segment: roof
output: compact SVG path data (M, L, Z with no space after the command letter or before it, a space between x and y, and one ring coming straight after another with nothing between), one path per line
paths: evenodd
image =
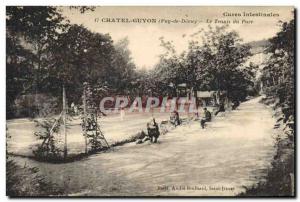
M217 91L197 91L197 97L204 98L208 98L213 97L213 94Z
M182 84L178 84L177 87L187 87L187 84L185 83L180 83Z

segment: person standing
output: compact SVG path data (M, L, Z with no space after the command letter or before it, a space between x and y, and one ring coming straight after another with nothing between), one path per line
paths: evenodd
M205 106L204 111L204 117L202 118L200 124L201 122L201 126L203 130L206 122L210 122L211 120L211 114L207 109Z
M123 121L125 116L125 111L123 107L121 108L120 109L120 120Z

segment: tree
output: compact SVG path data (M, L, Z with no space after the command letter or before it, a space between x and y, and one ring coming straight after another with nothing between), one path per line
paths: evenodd
M187 81L187 74L185 66L185 55L184 53L179 55L176 54L175 48L172 42L173 41L166 41L162 36L160 39L161 43L161 47L164 48L165 52L164 53L160 55L160 60L152 72L153 77L154 77L156 82L157 82L156 86L160 87L154 91L160 91L161 94L168 94L173 96L177 96L177 94L176 89L179 84L188 82Z
M46 93L60 98L63 84L68 92L68 97L70 102L78 103L83 89L83 83L88 82L98 91L95 95L98 99L108 94L130 94L133 88L134 80L137 75L135 71L135 66L132 61L128 47L129 42L128 39L124 39L114 44L110 36L107 34L94 33L81 25L71 25L67 19L62 16L58 7L23 7L7 7L7 76L8 95L8 111L13 112L13 103L17 96L21 94L35 94ZM83 7L70 7L70 9L75 9L83 13L94 10L94 7ZM40 109L40 105L35 108Z
M294 70L295 66L294 61L294 48L295 21L291 20L290 22L283 22L281 26L281 30L273 38L269 39L270 44L265 52L271 54L270 59L267 63L262 72L263 91L270 97L274 97L280 99L278 105L282 106L283 112L285 115L285 121L292 115L294 114L294 102L295 98L294 91L294 80L295 74Z
M233 99L241 100L245 98L249 87L254 85L253 80L256 75L250 72L253 71L253 67L245 67L244 63L245 63L250 55L250 46L241 43L241 40L235 31L230 31L226 26L213 28L209 26L207 31L201 30L196 34L202 34L202 40L200 41L195 38L189 42L187 53L184 52L177 56L174 46L171 42L167 42L161 37L161 46L165 48L166 52L162 55L159 63L155 69L157 81L158 81L162 89L167 89L170 83L174 84L174 87L181 83L186 83L195 94L197 90L206 90L227 91L228 96Z
M110 35L105 35L98 33L93 33L82 26L76 25L71 25L67 32L61 34L51 48L51 68L49 71L49 81L53 90L58 89L64 84L68 90L68 94L72 101L78 102L79 99L82 92L84 82L88 82L95 88L100 88L106 86L111 88L115 87L118 80L116 75L117 67L113 66L114 49Z
M136 67L132 60L130 50L128 49L129 41L127 37L116 42L114 46L115 51L114 55L113 64L117 69L117 71L116 71L119 82L116 83L116 88L117 92L124 94L132 94L131 92L134 87L133 84L135 75L135 71Z
M7 70L7 83L9 95L7 101L8 116L12 116L11 110L14 104L14 101L18 95L32 93L35 91L35 94L46 91L47 87L44 82L47 77L47 72L48 62L47 58L49 53L48 50L49 45L57 36L59 31L64 29L64 25L62 24L63 18L56 8L52 7L46 7L8 6L6 10L6 22L7 28L6 32L7 48L6 66Z
M202 33L202 42L201 46L197 41L190 43L188 56L188 60L192 70L196 73L196 78L192 79L194 83L197 82L201 89L210 90L227 91L228 97L235 97L231 94L235 91L241 92L246 90L248 80L243 79L245 71L243 65L251 54L249 45L241 44L242 40L235 31L231 31L225 26L213 28L208 26L208 31L201 31L198 33ZM244 86L243 90L240 86ZM237 99L243 99L243 97Z
M47 68L47 60L48 48L51 42L57 38L59 31L63 31L66 27L66 25L62 23L64 19L55 7L33 6L24 6L20 7L12 6L8 6L7 9L7 23L8 33L12 35L20 37L28 48L32 52L34 57L31 58L35 69L35 79L37 91L43 91L43 82L45 69Z
M33 66L30 60L33 56L30 51L21 46L20 40L15 36L11 35L7 32L6 41L6 51L7 49L6 57L6 100L7 118L13 117L14 107L14 102L18 95L25 89L30 88L32 84L33 72Z
M80 10L78 11L82 14L85 13L89 11L93 11L91 12L95 11L96 7L94 6L71 6L69 7L71 11L71 9Z

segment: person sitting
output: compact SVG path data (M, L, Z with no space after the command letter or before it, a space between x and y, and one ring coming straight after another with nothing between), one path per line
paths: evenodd
M180 125L180 121L179 114L175 109L171 114L170 119L170 123L176 127L176 126Z
M239 101L238 100L234 100L232 103L232 110L235 110L239 105Z
M211 120L211 113L206 109L208 108L204 108L204 116L201 120L201 126L203 130L205 125L206 122L210 122Z
M136 144L141 144L151 139L149 137L143 130L139 133L139 137L136 141Z
M150 139L151 142L156 143L158 138L160 134L159 130L158 125L155 120L154 118L150 120L151 121L147 123L147 127L148 135Z
M225 112L225 109L224 104L222 101L219 106L219 109L215 112L215 116L220 112Z

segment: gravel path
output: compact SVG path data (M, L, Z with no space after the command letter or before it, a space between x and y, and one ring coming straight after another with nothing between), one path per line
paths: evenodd
M188 196L224 195L228 196L235 195L244 190L243 186L248 186L255 183L264 176L274 153L272 133L275 121L272 117L272 110L259 103L259 97L243 103L237 110L214 118L213 122L209 123L206 129L201 129L199 122L193 122L188 125L182 126L160 137L159 143L155 144L146 143L138 145L132 143L117 147L105 153L93 155L86 159L72 163L60 164L52 164L36 162L25 158L14 158L19 164L40 167L40 172L53 182L65 187L67 194L72 195L111 196L154 196L159 195L178 196Z

